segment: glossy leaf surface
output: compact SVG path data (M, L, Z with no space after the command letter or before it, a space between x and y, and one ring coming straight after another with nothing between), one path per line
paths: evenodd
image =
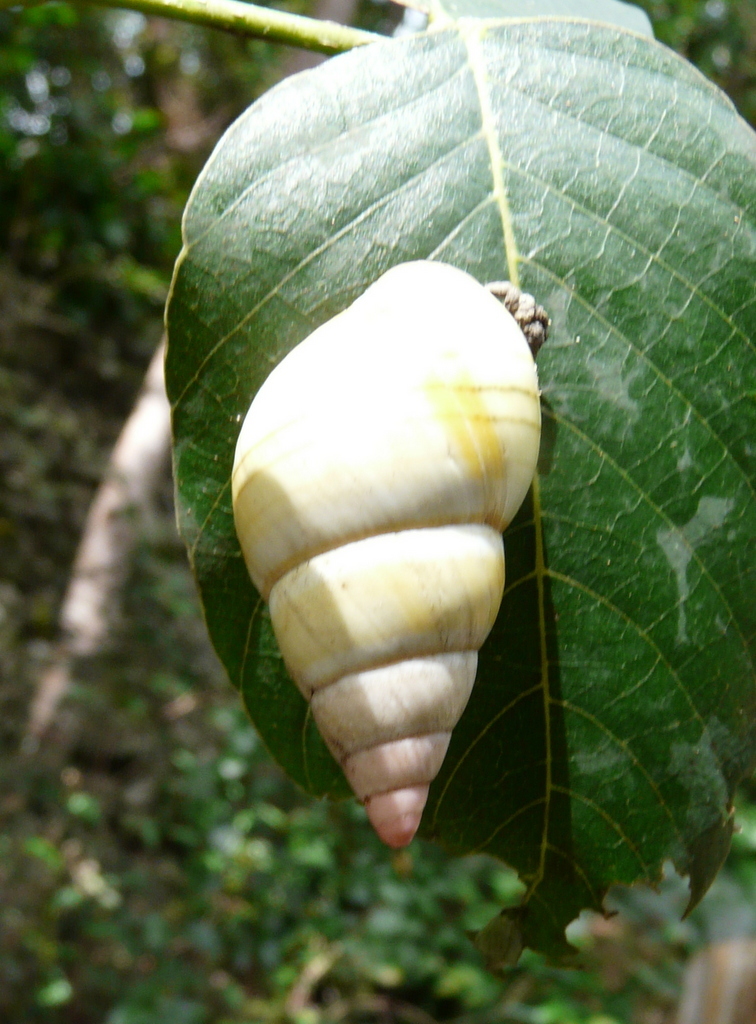
M657 878L666 857L690 875L694 899L706 889L729 846L731 792L753 758L756 557L756 141L725 98L690 67L653 41L621 30L571 21L462 21L440 30L351 52L273 89L229 129L202 174L185 214L185 241L169 306L168 388L174 411L174 453L180 516L215 646L269 748L292 776L313 794L345 795L347 788L282 665L264 606L248 580L233 529L229 480L236 435L252 397L272 367L293 345L346 306L390 265L416 258L445 260L486 281L510 277L535 294L553 318L552 337L539 356L545 420L540 469L531 497L506 535L507 583L500 616L481 654L478 680L424 814L423 832L458 853L484 849L515 867L528 887L520 922L525 943L555 953L564 947L563 927L585 906L597 907L610 883Z

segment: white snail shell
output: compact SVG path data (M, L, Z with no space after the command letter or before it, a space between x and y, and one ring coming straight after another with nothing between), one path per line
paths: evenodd
M271 620L287 669L310 705L317 725L380 836L391 847L409 844L418 826L429 788L444 758L452 730L467 703L477 669L477 653L495 621L505 584L502 533L521 505L534 474L540 439L540 402L535 365L523 333L501 303L469 274L442 263L418 261L394 266L346 310L313 332L273 370L250 406L237 443L232 484L235 526L253 583L270 603Z

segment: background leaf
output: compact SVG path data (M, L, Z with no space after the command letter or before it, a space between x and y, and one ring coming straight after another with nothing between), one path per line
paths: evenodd
M653 38L653 31L649 18L643 10L622 0L430 0L429 4L415 3L409 5L428 12L435 17L445 15L452 18L471 16L493 19L498 18L511 18L520 19L537 17L586 19L630 30Z
M535 294L555 323L539 361L546 417L541 468L532 497L505 536L508 581L500 617L482 653L477 685L428 802L423 831L456 852L485 849L515 866L528 887L521 922L526 943L555 953L564 947L563 926L585 906L598 907L609 883L657 878L668 856L690 876L694 900L706 889L728 847L732 790L753 758L756 541L756 352L756 143L727 100L686 64L652 41L614 29L566 21L503 23L468 21L420 37L369 46L280 85L243 115L221 141L192 194L169 309L168 388L173 405L179 513L215 646L270 749L297 781L314 794L346 792L344 782L309 720L305 703L285 676L265 611L247 578L233 530L229 480L236 434L250 400L269 370L294 344L347 305L389 266L413 258L442 259L485 281L510 275Z

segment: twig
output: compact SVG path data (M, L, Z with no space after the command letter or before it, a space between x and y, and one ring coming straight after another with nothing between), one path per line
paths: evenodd
M236 0L89 0L98 6L136 10L144 14L179 20L290 45L331 55L382 39L380 35L336 23L289 13ZM0 10L25 5L17 0L0 0Z
M342 947L337 944L321 950L308 961L290 990L286 1000L285 1008L288 1015L293 1017L309 1006L314 989L330 971L333 966L343 953Z

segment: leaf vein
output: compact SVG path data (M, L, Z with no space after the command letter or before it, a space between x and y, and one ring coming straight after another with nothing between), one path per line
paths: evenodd
M519 702L539 691L541 687L540 683L528 689L517 694L505 707L501 708L470 742L466 750L461 753L448 777L435 805L432 826L435 827L438 816L438 812L455 777L464 762L472 752L475 747L493 727L496 723L512 710Z
M279 297L280 290L316 259L328 251L332 246L355 230L363 221L394 199L420 177L449 157L478 140L481 136L479 131L469 136L413 175L403 180L400 184L364 209L360 213L295 264L252 308L230 331L216 342L207 352L175 401L174 407L178 407L188 392L197 382L205 367L242 327L252 320L266 304L274 298Z
M624 752L633 765L645 779L656 798L659 805L666 815L673 827L676 836L684 848L685 844L683 836L672 812L652 777L637 756L625 741L619 737L594 714L566 700L553 698L553 704L583 717L603 733Z
M585 804L597 813L617 834L623 842L632 852L646 875L650 875L650 867L644 860L638 848L628 837L618 822L595 801L569 787L564 787L554 784L554 791Z
M564 288L576 302L580 304L610 332L626 344L642 361L646 363L658 378L671 392L677 396L696 418L703 428L720 447L724 456L741 477L754 500L756 500L756 488L743 468L734 457L723 440L714 429L709 421L688 396L682 391L662 372L661 368L622 331L610 321L590 302L568 285L566 281L543 264L524 256L521 261L531 264ZM546 409L546 415L550 414L557 418L553 411Z

